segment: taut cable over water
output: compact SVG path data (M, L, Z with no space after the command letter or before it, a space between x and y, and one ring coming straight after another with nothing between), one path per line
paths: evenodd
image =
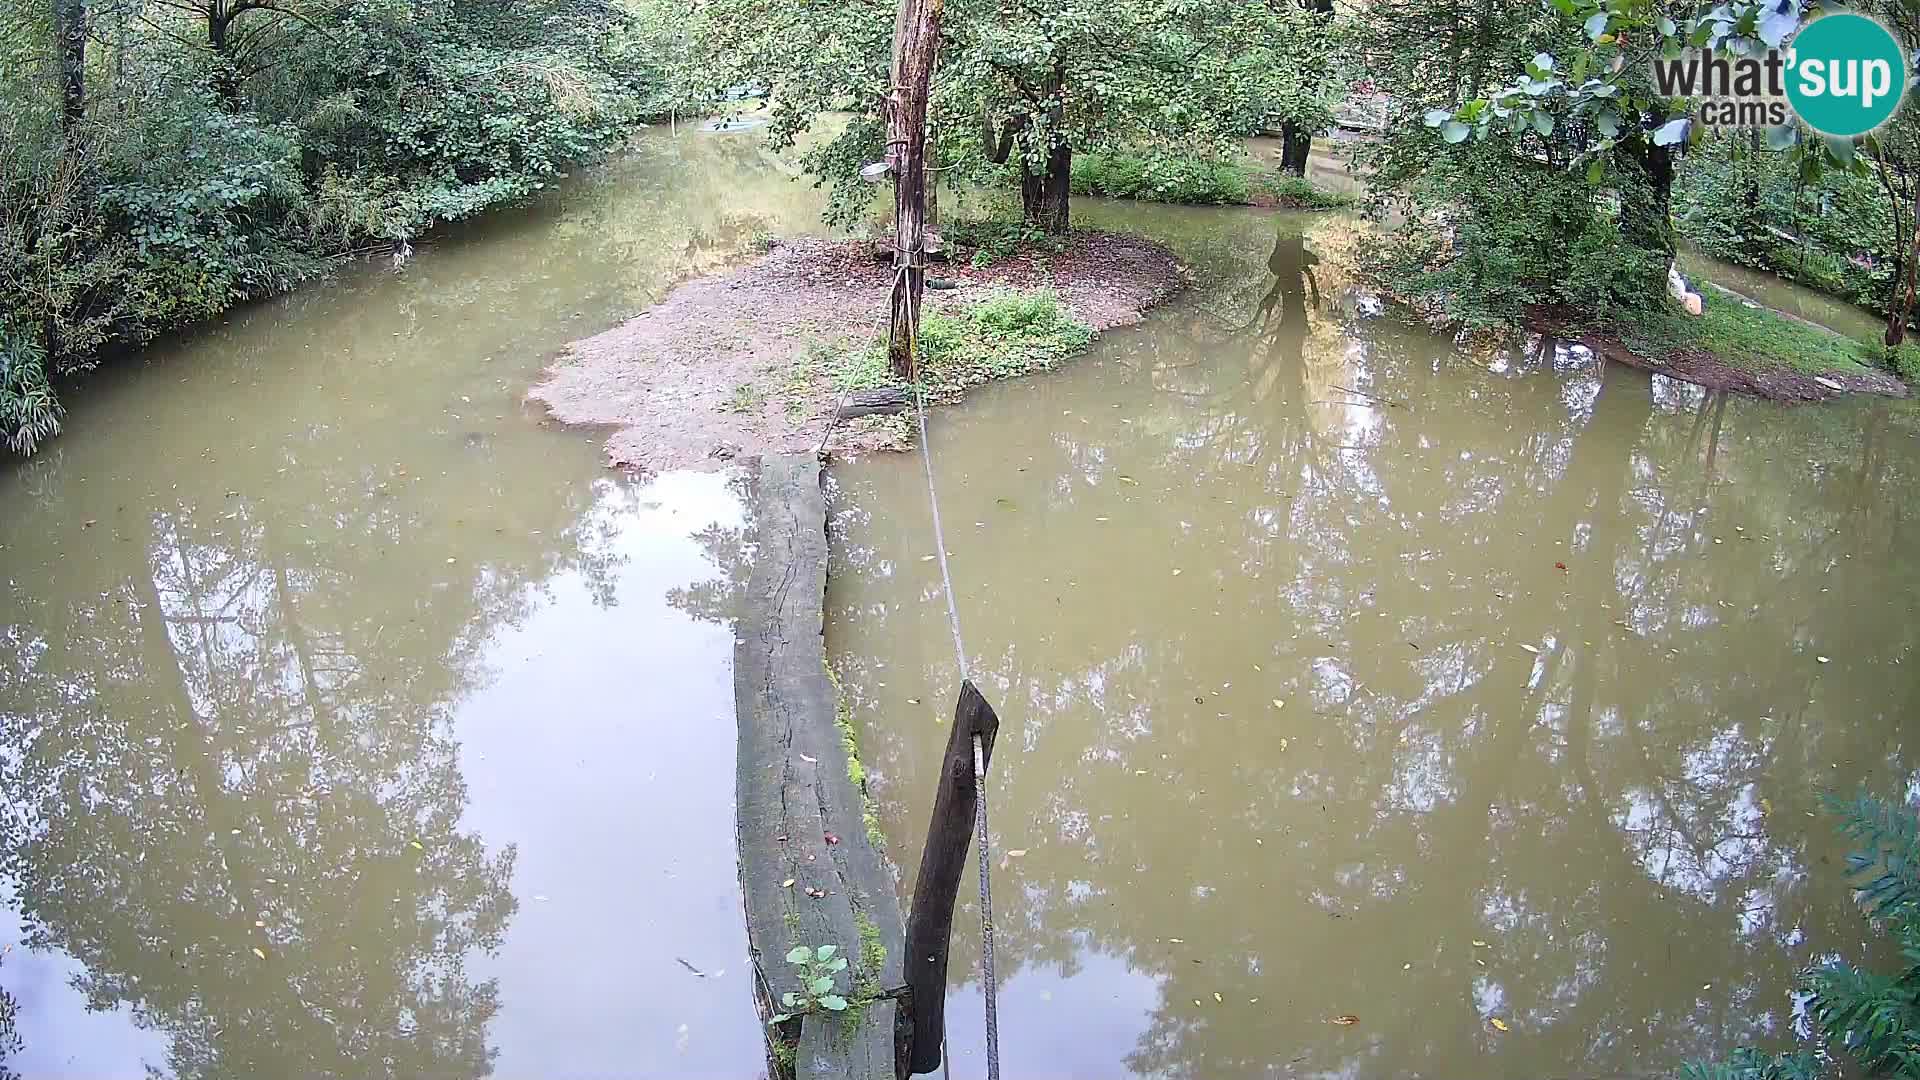
M971 735L971 756L975 802L973 825L978 856L982 933L982 967L988 1080L1000 1080L997 1022L997 1003L990 877L990 859L985 780L987 745L978 730ZM903 266L896 278L895 287L908 293L910 335L908 341L918 435L929 498L933 531L960 679L963 711L971 684L936 489L918 361L918 310L905 279L907 271ZM941 1057L944 1069L949 1063L942 1024ZM933 828L939 828L938 802ZM913 918L920 915L917 902Z

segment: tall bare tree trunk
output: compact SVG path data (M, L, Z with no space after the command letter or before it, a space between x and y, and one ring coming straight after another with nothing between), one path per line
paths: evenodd
M63 129L71 131L85 116L85 50L87 38L85 0L52 0L53 25L56 42L63 103L62 108Z
M891 295L888 365L897 378L914 378L914 349L925 285L926 151L926 123L931 77L938 50L943 0L900 0L895 29L890 91L887 104L888 162L895 187L894 284Z

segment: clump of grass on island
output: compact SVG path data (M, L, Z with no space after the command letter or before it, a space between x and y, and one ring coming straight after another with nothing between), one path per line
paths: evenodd
M1891 366L1883 346L1861 342L1763 308L1750 307L1726 296L1712 297L1702 315L1695 317L1670 308L1656 308L1619 323L1616 330L1623 344L1640 355L1663 360L1684 349L1701 350L1736 368L1785 367L1808 374L1859 373ZM1903 379L1920 373L1920 352L1908 352Z
M929 310L922 318L919 341L922 385L932 401L951 401L978 384L1045 371L1086 348L1094 336L1090 326L1075 316L1051 289L1023 290L1005 289L956 314ZM825 375L836 391L872 390L904 385L889 370L884 340L856 348L815 346L800 361Z

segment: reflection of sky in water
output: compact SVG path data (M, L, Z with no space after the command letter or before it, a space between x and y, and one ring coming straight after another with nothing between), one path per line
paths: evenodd
M1054 967L1028 967L998 986L998 1022L1002 1047L1018 1045L1021 1060L1045 1064L1008 1073L1040 1080L1105 1080L1128 1073L1125 1060L1148 1028L1160 996L1160 982L1153 974L1133 969L1122 958L1097 951L1084 943L1074 957L1071 976ZM952 1053L951 1074L956 1080L984 1078L984 999L977 978L948 991L946 1008L948 1043ZM966 965L971 978L977 963Z
M167 1041L163 1033L139 1029L130 1010L124 1007L104 1012L89 1012L84 994L70 983L83 969L69 957L57 951L29 951L16 946L0 960L0 984L14 997L17 1006L16 1025L24 1037L24 1048L3 1062L26 1080L94 1080L98 1078L143 1076L150 1065L165 1076ZM23 933L11 897L0 908L0 947L20 941Z
M719 573L695 532L740 527L740 505L720 474L672 474L642 487L602 479L579 527L597 536L611 582L568 571L528 587L536 598L527 615L486 642L477 666L486 675L454 709L451 726L469 799L460 822L492 851L518 848L511 888L520 905L497 955L469 959L475 978L498 978L502 1009L485 1030L499 1076L753 1076L763 1060L751 993L734 853L732 798L735 749L731 678L732 626L691 616L671 603L673 592ZM64 953L15 948L0 959L0 984L16 998L23 1051L4 1062L26 1078L132 1077L152 1067L167 1076L169 1033L143 1028L129 1006L94 1012L72 981L85 972ZM229 625L207 636L221 651L242 649L251 636L247 626ZM22 929L12 904L0 912L0 946L21 941ZM233 594L268 609L275 599L243 586Z
M500 980L503 1008L490 1030L500 1053L496 1075L629 1076L641 1071L690 1076L751 1077L760 1061L734 855L732 788L735 756L729 625L697 621L668 603L668 590L714 576L715 568L690 533L708 526L740 527L740 506L719 474L677 473L634 490L607 484L593 514L613 524L612 552L621 565L614 602L602 605L579 580L550 581L544 606L523 624L497 636L487 653L496 678L460 707L461 766L473 799L462 821L494 845L518 844L514 891L522 906L497 958L482 965Z

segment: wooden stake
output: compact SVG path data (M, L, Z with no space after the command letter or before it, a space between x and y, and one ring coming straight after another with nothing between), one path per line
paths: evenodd
M908 1001L911 1023L907 1073L928 1073L940 1067L944 1032L944 999L952 921L975 819L976 796L972 750L973 735L981 736L983 764L990 761L999 719L971 681L963 681L956 707L955 719L942 761L926 845L916 879L906 927L904 975L910 992Z

